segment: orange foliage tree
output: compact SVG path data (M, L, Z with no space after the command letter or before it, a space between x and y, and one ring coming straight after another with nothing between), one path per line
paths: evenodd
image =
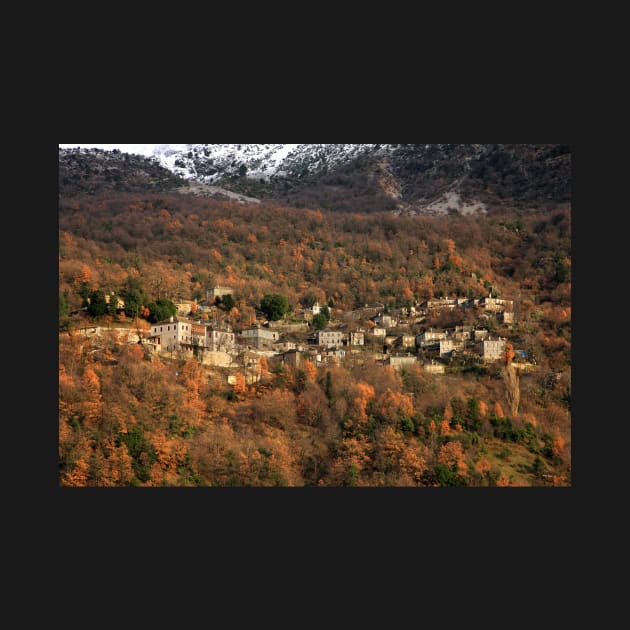
M240 372L235 373L235 382L233 386L233 392L236 394L245 394L247 389L246 385L245 376Z
M303 363L303 370L306 376L309 381L314 381L316 376L317 370L314 364L310 360L306 359Z
M464 474L467 470L467 466L461 442L457 441L450 441L440 447L438 455L438 463L447 466L460 474Z

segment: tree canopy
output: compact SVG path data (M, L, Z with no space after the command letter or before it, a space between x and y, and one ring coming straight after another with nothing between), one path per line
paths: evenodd
M275 321L282 319L286 313L288 313L290 309L290 305L287 296L280 294L266 294L261 301L260 308L270 320Z

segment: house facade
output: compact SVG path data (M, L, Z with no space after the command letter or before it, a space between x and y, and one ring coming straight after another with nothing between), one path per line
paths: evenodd
M497 339L487 339L483 341L482 352L482 356L483 360L488 362L500 360L505 356L506 344L506 340L502 337Z
M271 348L275 342L279 341L280 334L278 331L265 328L254 327L252 328L243 330L241 333L241 338L246 344L258 349Z
M349 345L353 346L363 346L365 343L365 339L364 332L360 331L350 331L349 334Z
M483 299L481 304L483 308L487 311L496 312L509 311L513 311L513 301L490 296Z
M235 352L236 346L235 334L228 328L219 328L211 326L205 326L205 333L200 338L200 347L211 352L222 352L231 353Z
M415 349L415 337L412 335L408 335L404 334L398 336L394 345L398 347L413 349Z
M406 366L410 366L417 363L417 357L410 354L404 355L393 355L387 358L384 364L391 366L394 370L399 370Z
M455 339L443 339L439 341L439 354L441 358L448 358L452 356L453 351L459 352L464 349L464 341Z
M185 318L173 316L168 319L152 325L148 342L154 345L156 350L165 352L174 351L181 349L183 345L193 345L193 334L192 330L193 322Z
M381 327L386 328L390 328L396 326L397 320L390 315L383 314L376 317L374 319L375 324Z
M440 340L446 339L447 333L443 331L433 331L432 329L422 333L416 337L416 345L423 348L430 346L435 346L439 345Z
M426 372L433 374L445 374L445 367L443 364L431 361L431 363L425 363L423 367Z
M220 328L176 316L152 325L148 341L157 351L166 352L182 350L192 350L197 348L203 351L233 353L235 349L235 336L229 327Z
M341 331L336 331L327 329L318 331L316 335L316 343L323 346L327 347L334 347L339 348L343 343L345 334Z

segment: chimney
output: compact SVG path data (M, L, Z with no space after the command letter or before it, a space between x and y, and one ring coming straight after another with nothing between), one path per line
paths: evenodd
M170 322L172 323L174 321L174 317L172 316L170 316Z

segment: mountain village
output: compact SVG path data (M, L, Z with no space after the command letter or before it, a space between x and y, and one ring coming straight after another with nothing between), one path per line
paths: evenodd
M443 374L459 370L488 367L505 360L508 341L506 335L515 322L514 301L491 296L477 299L439 297L402 308L388 308L383 303L367 304L361 309L346 311L316 303L309 306L300 305L278 321L270 321L259 311L255 322L240 331L233 330L216 304L234 293L231 287L216 286L206 292L206 299L198 302L177 302L177 315L150 325L149 330L95 326L78 329L78 333L93 337L116 333L119 343L141 344L148 352L149 357L159 356L168 359L184 359L195 357L204 365L224 369L228 383L235 384L237 372L243 374L248 385L260 381L265 369L273 370L281 366L291 366L299 370L307 359L317 366L373 363L399 370L418 364L428 373ZM457 325L451 328L436 328L426 325L427 316L455 310L465 311L476 308L476 325ZM528 361L526 351L515 348L514 368L522 372L536 370L535 362ZM312 320L323 312L329 317L326 328L317 330Z

